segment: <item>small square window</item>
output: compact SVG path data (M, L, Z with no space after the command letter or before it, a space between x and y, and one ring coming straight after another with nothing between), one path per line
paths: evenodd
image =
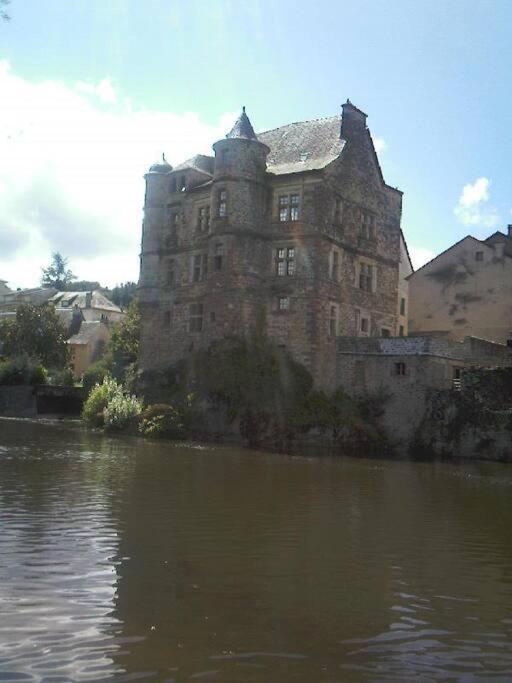
M478 261L483 261L484 259L484 252L482 251L477 251L475 254L475 260Z
M395 362L395 374L400 376L404 376L406 373L406 367L405 363L401 362L397 362L396 364Z
M281 311L285 311L289 310L290 306L290 298L287 296L283 297L279 297L278 300L278 309Z

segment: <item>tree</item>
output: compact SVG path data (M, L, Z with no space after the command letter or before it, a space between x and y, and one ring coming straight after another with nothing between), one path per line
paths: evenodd
M102 290L101 284L96 281L92 281L82 280L80 281L76 280L66 284L65 289L67 291L81 292L82 291L89 291Z
M47 367L58 368L64 367L68 361L68 348L66 342L66 333L52 305L48 304L36 307L29 304L22 304L17 308L15 320L10 319L0 322L0 344L2 355L9 357L15 357L25 355L38 360Z
M127 282L115 286L112 290L110 297L114 304L124 309L129 306L136 295L137 283L133 282Z
M43 275L41 283L43 287L49 288L52 287L61 291L65 290L72 281L76 279L75 276L70 269L67 269L67 259L63 258L59 252L54 252L52 255L52 261L48 267L42 269Z
M140 317L138 305L138 301L135 297L128 307L124 319L113 327L107 347L107 353L111 356L114 376L121 378L128 366L132 366L132 370L137 361L139 349L140 327Z

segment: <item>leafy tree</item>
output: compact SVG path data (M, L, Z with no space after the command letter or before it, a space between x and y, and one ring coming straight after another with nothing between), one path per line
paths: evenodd
M75 276L70 269L67 268L67 260L58 252L54 252L52 255L52 261L48 267L42 269L43 274L41 283L43 287L53 287L63 292L75 278Z
M36 307L29 304L21 304L17 310L15 319L10 319L0 322L0 347L2 355L9 357L16 357L25 355L38 360L48 367L56 368L65 366L68 361L68 348L66 342L66 333L53 307L49 304Z
M71 282L67 283L64 289L66 291L71 291L76 292L87 291L102 290L100 283L96 281L92 281L82 280L80 281L76 280Z
M135 297L137 288L137 283L133 282L127 282L115 286L111 291L109 296L114 304L123 308L127 308Z
M134 366L137 361L139 349L140 329L140 317L138 304L138 300L134 298L128 307L124 319L113 327L107 347L107 353L111 356L113 373L116 377L121 378L129 366Z

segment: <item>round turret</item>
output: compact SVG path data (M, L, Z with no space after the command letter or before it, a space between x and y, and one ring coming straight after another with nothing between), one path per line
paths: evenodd
M154 164L149 168L148 173L166 174L172 171L172 167L167 161L164 154L162 154L162 160Z
M213 145L215 156L215 168L214 177L217 179L228 176L235 176L248 179L260 180L266 171L266 159L270 150L266 145L259 141L243 106L242 112L231 130L224 139L220 140Z

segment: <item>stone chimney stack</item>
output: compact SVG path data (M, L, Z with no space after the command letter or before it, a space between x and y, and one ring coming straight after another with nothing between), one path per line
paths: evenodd
M85 308L91 308L92 300L92 292L88 291L85 296Z
M367 115L351 103L347 98L347 102L342 105L342 117L340 137L344 139L348 139L354 135L360 134L366 132L366 121Z
M509 240L512 236L512 224L508 224L507 226L508 236Z

